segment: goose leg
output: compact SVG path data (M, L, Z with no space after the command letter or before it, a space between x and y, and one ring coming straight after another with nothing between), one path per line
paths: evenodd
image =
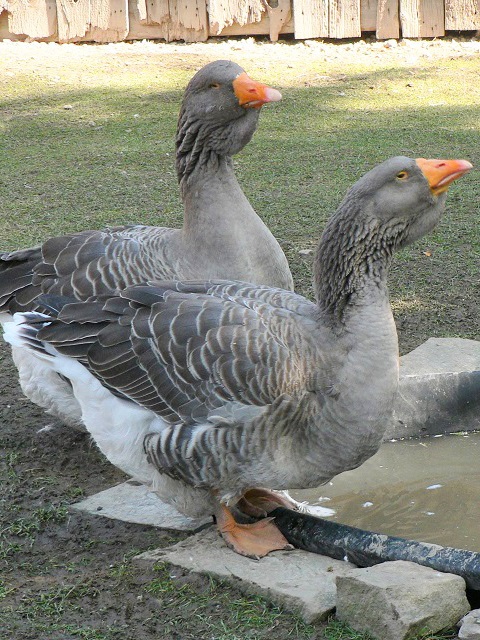
M215 515L217 523L217 528L228 546L239 554L258 559L275 550L288 549L293 548L273 523L272 518L266 518L252 524L240 524L236 522L228 508L224 505L220 505Z
M247 490L242 497L237 503L237 507L244 513L250 516L257 517L264 517L278 506L293 510L298 510L298 504L293 501L288 499L285 495L262 488L255 488Z

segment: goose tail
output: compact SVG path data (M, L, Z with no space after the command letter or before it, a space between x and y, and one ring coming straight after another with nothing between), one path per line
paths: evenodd
M38 334L41 329L51 323L52 317L46 314L38 312L18 312L13 315L11 321L5 322L3 326L4 334L4 340L13 346L30 350L35 352L37 356L43 359L50 360L56 355L55 350L49 345L39 339Z

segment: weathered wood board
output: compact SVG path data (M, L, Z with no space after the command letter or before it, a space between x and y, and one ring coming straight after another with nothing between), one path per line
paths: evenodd
M129 31L127 35L127 40L148 39L167 39L168 35L168 11L164 21L160 24L153 19L150 11L154 11L153 6L154 0L130 0L129 5ZM165 0L167 4L168 8L168 0ZM159 16L158 12L155 16Z
M96 42L114 42L124 40L129 32L129 13L128 0L110 0L110 3L106 5L104 0L90 0L91 4L91 27L87 33L86 37Z
M57 33L57 13L56 0L9 0L8 5L8 28L11 33L16 34L24 34L30 38L39 39L47 38Z
M146 10L146 16L147 24L163 24L168 22L170 17L169 4L169 0L145 0Z
M295 0L293 3L293 9L294 31L295 38L302 39L325 37L329 37L329 0Z
M398 0L378 0L376 20L376 37L379 39L399 38L400 32L400 25L398 5Z
M360 0L330 0L329 5L329 38L348 38L361 36L360 17Z
M400 20L402 37L432 37L443 36L445 33L444 8L444 0L400 0Z
M377 0L360 0L360 26L362 32L375 32L377 28Z
M254 35L269 35L272 41L276 41L280 33L293 33L296 39L322 38L341 39L359 37L364 33L375 33L377 39L437 37L444 36L446 30L480 30L480 0L184 0L0 0L0 38L44 40L63 42L91 41L100 42L113 42L128 39L148 39L183 40L188 42L205 41L211 36Z
M68 42L83 37L86 33L90 26L90 0L56 0L57 11L58 37L58 42Z
M480 0L445 0L445 30L476 30L480 29Z
M246 36L259 35L269 35L271 40L275 42L275 37L272 37L272 34L276 34L278 39L278 34L293 34L294 30L292 15L289 15L286 21L281 26L277 24L272 25L269 15L265 15L259 22L243 25L234 24L228 27L226 27L217 35L222 36L237 36L242 35Z
M420 37L437 37L445 35L445 17L444 0L420 0Z
M185 0L170 0L169 4L170 8L170 16L168 40L186 40L190 42L199 41L205 41L208 37L208 24L206 0L190 0L186 3Z
M211 35L218 35L223 29L236 23L242 25L258 22L261 20L266 9L262 0L249 0L249 3L242 0L209 0L208 5L209 27L209 31Z

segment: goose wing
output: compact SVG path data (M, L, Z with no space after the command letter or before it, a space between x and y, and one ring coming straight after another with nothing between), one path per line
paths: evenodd
M306 384L313 360L319 356L314 341L315 324L314 315L315 306L304 298L291 292L246 284L216 281L207 283L175 282L129 287L118 296L84 303L68 304L61 310L58 320L40 330L37 338L52 344L59 352L81 360L107 387L149 409L172 423L192 424L202 420L226 405L263 407L272 403L279 395L302 390Z
M42 293L51 293L83 300L91 296L114 291L155 278L172 278L175 264L170 265L171 260L161 260L169 236L177 230L139 225L131 225L100 231L85 231L48 239L42 246L0 254L0 311L16 312L36 309L35 299Z

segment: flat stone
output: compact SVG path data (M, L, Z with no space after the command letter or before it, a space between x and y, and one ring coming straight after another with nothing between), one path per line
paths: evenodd
M451 574L442 573L410 562L397 561L385 563L362 569L352 570L349 575L337 576L337 618L358 631L367 632L379 640L406 640L426 631L432 633L454 626L471 609L465 594L465 582L461 577Z
M467 614L460 622L460 628L458 634L459 640L480 640L480 609L476 609Z
M132 481L128 481L98 493L72 505L72 508L89 513L123 521L154 526L164 529L183 531L196 531L206 524L210 523L212 519L192 519L185 516L169 505L160 500L158 496L139 483Z
M400 361L400 377L399 392L394 411L394 418L391 426L387 431L385 439L413 437L451 433L457 431L471 431L480 429L480 341L455 338L431 338L418 348L402 357Z
M216 530L212 527L168 548L145 552L135 558L139 561L151 563L165 561L194 572L205 574L233 583L237 587L250 594L254 593L265 597L270 601L298 614L308 623L323 620L333 611L336 603L336 591L335 578L345 574L353 568L352 564L300 550L284 551L277 551L259 560L255 560L239 555L228 548Z

